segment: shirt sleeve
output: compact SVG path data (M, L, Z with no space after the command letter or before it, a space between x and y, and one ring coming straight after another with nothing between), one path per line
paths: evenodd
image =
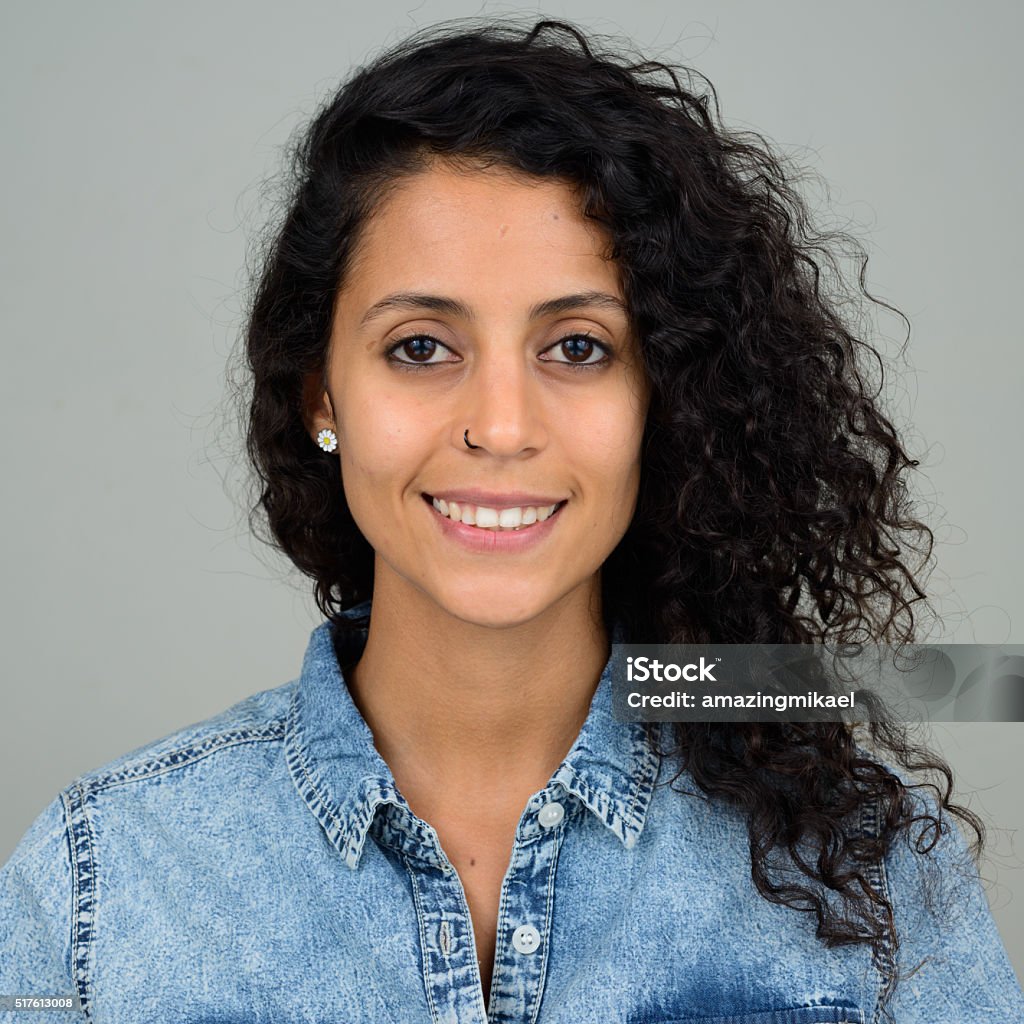
M1024 1024L1024 997L990 911L980 877L965 840L954 820L944 811L941 834L928 854L916 852L916 845L928 846L937 832L929 823L915 822L895 843L885 858L885 870L899 941L897 961L901 975L889 1004L892 1019L901 1024L933 1024L938 1021L967 1024ZM937 814L937 801L931 789L912 790L916 814Z
M36 818L0 871L0 997L73 997L77 1007L77 996L72 972L73 880L67 827L62 799L58 797ZM73 1024L87 1019L80 1010L17 1010L0 1003L0 1024Z

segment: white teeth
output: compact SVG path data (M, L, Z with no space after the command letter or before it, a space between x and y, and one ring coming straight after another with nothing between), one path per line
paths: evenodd
M454 521L484 529L516 530L545 520L551 516L558 507L559 503L543 507L533 506L498 509L446 501L442 499L432 498L433 508Z
M500 510L498 518L498 525L502 528L518 528L522 523L522 508L511 508Z
M485 507L475 507L476 519L475 526L482 528L492 528L499 526L499 516L497 510Z

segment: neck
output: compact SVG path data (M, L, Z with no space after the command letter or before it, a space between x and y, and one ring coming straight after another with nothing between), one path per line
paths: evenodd
M572 746L585 720L609 651L601 613L599 576L576 590L532 620L509 627L482 626L453 617L421 591L393 575L377 573L368 638L364 653L347 678L353 699L372 731L377 749L391 769L401 792L418 813L429 812L431 802L451 793L518 802L524 793L542 788Z

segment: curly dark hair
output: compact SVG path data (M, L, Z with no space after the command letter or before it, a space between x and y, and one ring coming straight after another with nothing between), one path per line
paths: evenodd
M655 643L843 643L867 639L904 644L915 639L914 603L927 600L918 578L931 557L933 534L913 514L903 474L916 465L880 407L883 361L875 346L855 336L821 277L830 267L843 280L828 240L847 243L861 260L856 294L903 316L867 291L863 248L845 233L815 234L791 168L761 135L724 129L714 88L699 72L601 50L572 24L542 20L534 25L451 22L411 37L356 72L315 116L294 146L287 211L264 248L249 308L245 352L252 382L245 439L260 491L249 512L250 526L315 581L316 604L340 629L352 626L340 614L373 594L373 553L347 508L336 463L313 446L303 415L306 375L324 375L333 302L366 222L391 185L439 157L561 180L576 187L585 215L603 226L618 264L651 389L636 517L601 571L606 622L621 621L632 639ZM765 899L816 915L818 936L829 946L868 942L892 992L898 938L879 865L899 836L921 823L915 848L926 854L943 833L943 811L957 815L976 832L971 852L980 857L985 825L971 812L950 802L954 781L948 764L884 717L870 724L860 746L854 727L843 723L675 724L664 757L677 757L706 797L725 800L747 814L753 882ZM787 850L808 884L778 885L767 870L771 852ZM895 765L944 780L913 784ZM870 387L869 363L878 364L877 388ZM824 890L837 894L844 912L838 914ZM923 786L935 791L933 800L911 794Z

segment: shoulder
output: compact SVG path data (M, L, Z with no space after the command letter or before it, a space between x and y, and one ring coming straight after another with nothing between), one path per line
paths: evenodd
M159 780L159 790L165 798L173 798L177 783L209 781L210 777L245 770L245 762L265 756L268 749L283 743L289 711L298 683L294 681L253 694L209 718L187 725L138 747L72 779L38 815L18 843L4 867L14 871L32 867L37 878L39 865L67 863L62 855L73 841L73 827L76 810L104 802L100 796L111 796L123 788L128 801L138 799L141 789L154 790L153 783ZM189 768L205 762L198 772Z
M903 788L903 814L887 845L882 865L890 886L916 889L923 885L927 877L938 873L947 875L947 883L958 876L968 883L977 880L977 868L958 821L940 803L940 791L932 781L914 776L909 770L858 745L857 752L862 758L870 760L896 779ZM883 799L876 794L873 799L865 801L861 808L861 825L863 832L874 838L881 834L884 816Z
M145 744L77 777L64 789L64 794L95 793L117 786L178 772L199 761L230 751L236 760L244 759L248 748L255 745L279 743L283 741L288 713L298 682L292 681L283 685L256 693L207 719L190 724Z
M50 881L67 881L88 819L96 809L139 815L160 814L163 805L171 816L180 813L183 790L188 788L233 794L245 775L280 757L280 748L284 741L289 709L298 684L294 681L257 693L204 720L190 724L136 748L72 779L32 822L3 866L8 874L30 876L40 881L49 871L61 876Z
M885 767L905 786L905 814L885 853L883 864L886 883L897 910L901 902L911 908L917 925L946 929L967 910L976 914L986 907L978 864L967 838L970 829L942 805L939 785L916 778L906 771L886 763Z
M895 991L890 1008L895 1020L1024 1020L1024 999L990 908L978 863L967 837L971 831L941 805L945 787L914 777L909 771L875 758L906 787L905 814L881 861L882 883L891 908L897 944L886 952L887 967L895 970Z
M0 992L84 990L95 969L95 919L99 902L104 898L106 920L116 934L119 918L145 885L155 892L171 878L178 858L195 868L198 858L217 865L230 856L231 846L222 836L255 834L259 811L280 800L286 773L282 751L290 706L298 684L294 681L252 695L205 720L195 722L137 748L73 779L36 817L0 870ZM265 798L253 799L257 787ZM198 843L199 853L185 848Z

